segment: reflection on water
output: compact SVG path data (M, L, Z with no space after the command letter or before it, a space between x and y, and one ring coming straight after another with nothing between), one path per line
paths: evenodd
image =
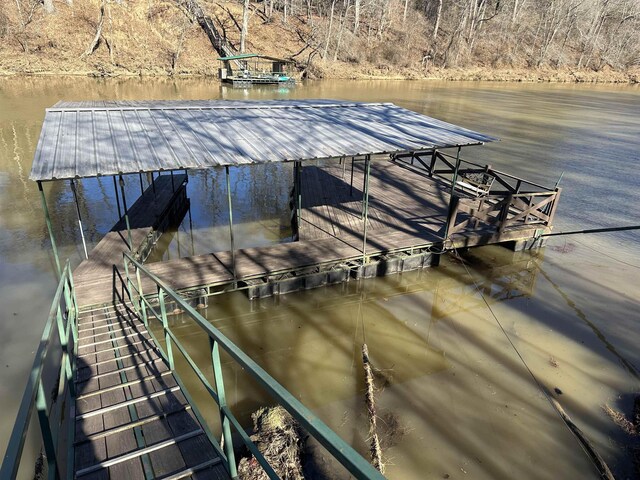
M391 478L590 478L594 470L536 387L495 322L462 264L447 260L437 269L250 302L241 293L213 299L206 312L210 319L360 451L366 451L366 419L363 408L360 346L366 338L374 365L382 371L379 400ZM554 183L563 171L563 192L557 217L560 230L638 223L640 140L640 90L636 87L424 82L333 81L304 84L292 89L228 89L211 80L118 80L23 78L0 80L0 400L5 414L0 418L0 451L4 448L37 343L56 281L37 186L27 179L45 108L62 99L332 98L390 102L500 137L504 141L468 151L475 159L544 184ZM563 391L558 400L601 452L619 478L633 477L633 466L623 445L629 441L601 410L605 402L630 415L634 393L638 392L638 268L640 260L637 231L589 237L555 238L543 256L513 255L500 248L485 248L474 253L466 267L529 366L545 386ZM289 165L269 165L258 168L231 169L236 246L262 245L290 240L287 206L292 175ZM190 173L191 211L176 231L166 236L155 260L227 249L229 245L225 182L222 170ZM96 244L119 217L111 178L79 181L80 206L89 247ZM81 243L69 184L58 182L45 186L61 256L80 262ZM245 422L254 408L268 402L257 386L227 359L225 375L233 408ZM209 362L207 343L187 322L179 331L202 366ZM139 193L138 177L127 178L126 197L133 200Z

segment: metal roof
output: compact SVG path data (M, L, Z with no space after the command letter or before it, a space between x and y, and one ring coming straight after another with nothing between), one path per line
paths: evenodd
M176 169L199 169L219 166L291 161L408 151L457 146L476 145L497 139L408 110L389 103L358 103L330 100L287 100L283 101L137 101L59 102L52 108L47 109L30 176L32 180L66 179Z
M248 53L244 54L241 54L223 57L219 57L218 60L222 61L239 60L255 58L262 59L266 59L274 61L278 61L282 62L293 63L292 61L270 56L265 55L261 54Z

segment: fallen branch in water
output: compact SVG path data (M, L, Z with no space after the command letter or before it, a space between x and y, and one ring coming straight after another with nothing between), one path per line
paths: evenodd
M370 452L373 466L382 473L384 473L384 464L382 460L382 455L381 448L377 432L377 422L374 393L375 389L374 384L372 367L370 363L367 344L363 344L362 349L362 356L365 375L366 392L365 397L368 412L369 424Z

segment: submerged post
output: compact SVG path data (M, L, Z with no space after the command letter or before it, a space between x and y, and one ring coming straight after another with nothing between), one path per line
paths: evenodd
M43 189L41 181L37 181L38 187L40 192L43 209L45 215L45 219L55 260L56 270L59 278L61 278L62 274L59 257L55 240L53 233L51 221L49 211L47 206L46 199Z
M70 182L75 202L76 210L78 221L82 242L85 256L85 259L88 259L88 253L84 234L79 205L75 182L72 178Z
M235 257L234 239L233 224L232 207L232 203L230 185L230 181L229 166L225 166L226 178L227 196L229 212L229 221L230 237L232 260L232 271L234 279L234 285L237 280L236 274Z
M128 209L126 201L125 190L125 183L122 174L119 175L119 180L122 196L123 205L124 209L124 216L127 230L128 238L129 250L133 252L133 247L131 231L128 213Z
M363 204L363 219L364 223L363 230L363 239L362 260L363 266L366 262L366 250L367 232L368 214L369 192L370 161L370 155L365 156L365 190Z

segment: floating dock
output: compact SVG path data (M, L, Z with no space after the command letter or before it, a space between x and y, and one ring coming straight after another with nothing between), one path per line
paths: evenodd
M40 189L53 255L60 281L2 469L2 480L16 475L32 410L37 407L49 472L65 478L233 478L237 475L235 453L246 447L271 478L276 476L226 404L220 354L223 350L300 423L354 478L381 479L382 475L193 308L209 296L242 289L255 298L437 265L440 255L450 250L499 243L516 248L541 246L541 236L552 229L560 191L461 158L461 149L497 139L388 104L370 104L325 100L302 101L244 102L187 101L173 102L61 102L47 111L31 174ZM262 247L235 249L230 167L289 161L293 167L290 209L295 241ZM120 220L73 271L59 260L43 182L68 180L77 203L76 181L95 176L113 176ZM225 168L231 250L153 263L144 262L165 230L181 222L189 206L188 171L209 168ZM173 308L184 314L210 339L211 363L206 366L196 364L173 331L167 315ZM181 355L217 406L221 420L214 433L203 419L175 370L174 355ZM55 396L47 399L42 371L51 344L61 370ZM130 205L125 196L125 183L139 178L142 194ZM84 245L83 223L77 206L78 223ZM205 376L203 368L212 368L214 383ZM143 174L150 179L144 189Z

